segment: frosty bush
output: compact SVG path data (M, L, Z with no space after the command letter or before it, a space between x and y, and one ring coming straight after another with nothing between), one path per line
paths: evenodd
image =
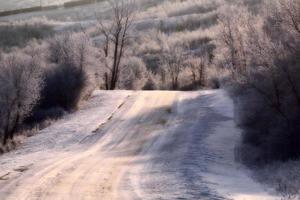
M131 89L138 90L143 88L146 83L147 79L147 71L146 67L144 63L140 58L134 57L129 57L131 58L127 58L124 64L123 70L121 71L120 82L119 87L123 89Z
M133 22L135 18L135 12L136 6L134 2L129 0L120 0L122 1L114 0L109 1L109 5L112 10L111 17L110 15L111 20L107 23L104 23L100 18L98 19L99 29L105 39L104 43L102 46L103 51L102 54L104 66L104 71L102 76L105 84L105 89L110 90L115 90L119 82L121 69L121 63L127 48L131 30Z
M3 144L5 145L8 139L13 139L14 135L18 130L23 121L31 112L34 106L38 101L40 97L40 92L42 84L42 75L40 59L35 56L32 57L18 52L16 52L11 54L3 56L0 61L0 132Z
M85 91L88 81L87 67L89 67L93 54L90 41L86 36L81 34L77 35L77 34L70 35L66 34L67 35L57 36L49 41L49 59L52 64L45 70L45 86L42 91L41 95L42 97L40 105L39 105L41 109L48 109L54 107L61 107L64 109L69 111L76 108Z
M0 25L0 48L8 49L12 47L25 47L30 40L35 39L41 39L46 38L52 35L53 35L54 32L51 26L41 23L34 23L28 24L24 23L22 24L14 24L10 25L4 24L6 25Z
M219 48L226 59L223 64L232 70L234 93L237 97L235 101L236 105L238 124L244 128L243 147L244 157L245 161L253 161L257 163L263 163L267 161L294 159L300 157L300 134L300 114L300 62L299 58L300 52L300 4L298 1L284 0L278 0L269 4L265 9L261 16L254 16L250 14L243 8L238 8L230 7L231 11L227 10L221 18L220 44ZM235 10L234 15L231 14L234 8ZM250 153L248 152L252 149L256 149Z

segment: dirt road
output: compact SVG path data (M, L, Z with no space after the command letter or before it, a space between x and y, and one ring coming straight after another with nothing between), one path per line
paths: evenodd
M234 161L234 148L239 140L239 131L233 123L233 114L232 102L222 90L215 91L189 92L171 92L167 91L143 92L122 91L112 92L96 92L90 102L80 111L70 115L44 130L39 134L28 139L26 143L16 151L0 156L0 199L109 199L224 199L228 198L239 199L276 199L249 177L245 169Z

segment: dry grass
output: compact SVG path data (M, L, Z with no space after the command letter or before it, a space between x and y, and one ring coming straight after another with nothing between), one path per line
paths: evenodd
M7 144L6 145L0 144L0 154L1 154L11 151L15 149L21 144L25 141L26 137L25 135L17 135L19 136L15 136L13 140L8 140Z
M254 177L260 182L268 185L273 188L275 188L278 193L282 196L282 199L287 200L296 200L300 199L300 173L299 175L300 167L300 160L290 160L292 161L282 162L278 162L267 165L262 168L253 171Z
M50 120L45 120L31 128L25 128L14 136L13 140L8 140L7 144L6 145L0 144L0 154L6 153L15 149L26 141L26 138L31 137L37 134L39 131L44 129L48 127L53 124L56 120L52 120L48 119Z

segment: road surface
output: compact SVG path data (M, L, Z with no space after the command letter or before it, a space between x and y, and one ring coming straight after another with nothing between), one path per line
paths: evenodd
M0 199L57 199L99 199L103 200L144 199L199 199L203 200L236 199L262 200L276 199L270 192L250 178L247 171L239 164L234 161L234 150L240 139L240 131L235 126L233 120L233 108L231 100L221 89L210 91L181 92L169 91L96 91L93 97L81 110L62 119L30 138L17 150L0 156Z

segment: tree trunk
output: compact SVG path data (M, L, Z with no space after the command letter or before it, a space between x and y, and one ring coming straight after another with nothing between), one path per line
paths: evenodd
M200 67L199 72L199 82L200 86L204 86L204 66L203 63Z
M8 144L7 143L7 141L9 137L9 135L6 131L4 134L4 137L2 143L4 145Z
M105 72L104 77L105 85L105 89L108 90L109 90L109 79L108 74L109 73Z
M113 66L111 79L110 84L110 88L108 89L113 90L116 88L116 76L118 72L117 71L118 54L119 42L119 33L117 33L115 38L116 42L115 40L114 53L114 57Z
M193 85L196 85L197 84L196 75L195 71L192 71L192 72Z
M7 112L7 117L6 122L7 120L6 125L4 131L3 145L6 145L7 143L8 138L9 140L9 134L10 136L9 131L11 114L10 110L7 110L8 114Z
M12 139L13 139L13 137L15 133L19 127L19 125L20 117L19 112L16 117L16 119L13 125L13 127L10 131L9 134L9 138Z

